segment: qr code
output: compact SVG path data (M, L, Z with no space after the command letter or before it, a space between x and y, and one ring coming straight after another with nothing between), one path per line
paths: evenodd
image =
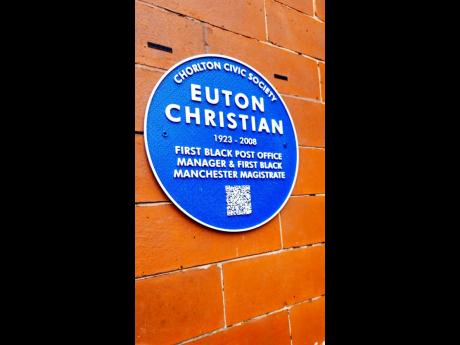
M227 211L227 216L247 215L252 213L251 196L250 185L242 185L240 186L225 186L226 193Z

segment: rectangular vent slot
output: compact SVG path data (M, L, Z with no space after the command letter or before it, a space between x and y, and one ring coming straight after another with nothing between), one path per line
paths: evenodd
M288 77L283 75L278 74L274 74L274 77L278 79L285 80L287 81L288 79Z
M154 49L160 50L165 52L172 53L173 51L174 50L170 47L165 46L151 42L147 42L148 47Z

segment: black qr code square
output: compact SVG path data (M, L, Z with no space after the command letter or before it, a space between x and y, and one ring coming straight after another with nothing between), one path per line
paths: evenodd
M227 211L227 216L247 215L252 213L251 194L250 185L241 185L239 186L225 186L226 193Z

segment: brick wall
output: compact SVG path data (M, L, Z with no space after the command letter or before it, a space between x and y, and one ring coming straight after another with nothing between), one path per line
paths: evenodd
M324 51L324 0L144 0L135 2L136 20L135 76L136 90L135 129L135 220L135 277L136 300L135 304L136 344L265 344L320 345L324 339L324 306L325 298L324 269L325 241L324 225L325 185L325 162L324 114L325 102L324 77L325 70ZM157 183L147 161L143 138L143 121L147 100L154 86L165 70L186 57L205 53L218 53L231 56L250 64L264 74L282 95L293 117L299 141L299 172L293 194L280 214L262 227L244 233L223 233L203 227L182 214L167 198ZM172 53L149 48L148 41L172 48ZM287 81L274 78L274 73L289 76Z

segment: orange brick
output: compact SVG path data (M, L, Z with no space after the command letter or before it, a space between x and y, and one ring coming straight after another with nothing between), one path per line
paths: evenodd
M141 64L163 68L168 68L179 61L192 55L205 53L204 44L203 27L201 23L192 21L181 16L158 9L136 2L135 12L135 62ZM163 45L172 48L173 52L171 53L154 49L148 47L148 42Z
M297 135L299 145L308 146L321 147L325 147L325 108L324 104L310 102L303 100L284 96L283 99L285 102L293 119Z
M324 196L303 196L299 197L291 197L281 212L281 219L283 239L283 244L285 248L302 245L323 242L325 241L325 200Z
M153 345L170 344L209 332L224 326L222 293L220 275L220 270L214 266L204 270L196 270L136 281L135 286L135 344L140 345Z
M324 246L316 246L309 248L296 250L244 260L227 263L223 265L227 323L231 324L263 314L303 300L324 294Z
M311 15L313 15L313 1L316 1L314 0L277 0L277 1L304 13Z
M273 0L267 0L266 4L268 35L269 41L281 46L294 50L319 59L324 60L325 40L325 25L311 17L289 8Z
M308 98L319 99L319 82L316 62L294 53L275 47L216 28L207 26L207 38L209 53L215 53L228 55L241 60L259 70L275 87L279 92ZM288 77L287 81L274 78L274 73L283 75Z
M218 1L212 0L145 0L148 2L159 6L206 22L222 28L262 40L265 39L264 0L220 0Z
M261 227L247 232L237 233L227 233L206 228L192 220L185 215L173 205L165 205L135 207L135 275L139 276L178 269L182 267L189 267L247 255L275 250L281 248L279 221L277 217Z
M325 150L319 149L299 148L299 168L296 183L293 190L293 195L306 194L320 194L325 193Z
M160 201L165 201L169 200L162 190L155 178L153 173L150 167L144 145L144 139L143 135L135 135L135 202Z
M325 101L326 97L325 91L325 80L326 82L325 75L325 64L323 63L318 63L320 71L320 78L322 101Z
M325 0L313 0L316 1L316 16L318 16L321 20L325 21Z
M323 298L307 303L295 306L290 310L291 328L293 345L310 345L321 344L325 339L325 298Z
M136 66L135 71L135 131L144 131L144 117L146 109L147 104L151 93L157 82L163 74L163 72L146 69L145 67Z
M233 327L225 331L221 332L215 334L190 343L194 345L252 345L256 344L271 345L290 345L290 339L288 315L287 311L286 311L273 314L261 319L250 321L239 326Z

